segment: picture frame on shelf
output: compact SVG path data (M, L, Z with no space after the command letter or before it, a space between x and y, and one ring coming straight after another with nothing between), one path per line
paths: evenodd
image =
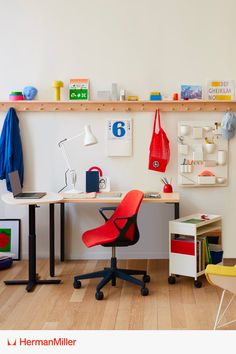
M191 85L181 84L181 99L184 100L194 100L192 99L202 100L203 98L203 91L202 86L198 85Z
M6 256L10 256L15 260L20 260L21 258L21 249L20 245L21 239L21 220L19 219L0 219L0 252L5 254Z
M226 100L231 101L235 99L235 84L234 80L216 80L214 81L209 81L207 87L207 99L210 101L222 101Z

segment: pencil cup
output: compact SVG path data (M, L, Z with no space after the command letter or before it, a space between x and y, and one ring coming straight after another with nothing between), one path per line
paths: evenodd
M224 165L226 162L226 151L222 150L218 150L217 159L218 165Z
M170 184L165 184L163 188L163 192L166 193L172 193L173 191L172 185Z
M215 144L213 143L209 144L205 144L205 146L207 153L211 154L212 153L215 151Z

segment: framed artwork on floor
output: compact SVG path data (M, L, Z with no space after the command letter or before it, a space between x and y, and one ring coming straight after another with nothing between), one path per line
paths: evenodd
M15 260L20 260L21 257L20 252L20 232L21 220L19 219L0 219L0 252L10 256Z

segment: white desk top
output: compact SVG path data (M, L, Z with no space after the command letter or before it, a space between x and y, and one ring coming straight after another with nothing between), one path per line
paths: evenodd
M60 194L56 193L47 192L47 194L41 198L37 199L16 199L14 198L12 193L7 193L2 195L1 198L5 203L13 205L30 205L47 204L60 202L63 198Z

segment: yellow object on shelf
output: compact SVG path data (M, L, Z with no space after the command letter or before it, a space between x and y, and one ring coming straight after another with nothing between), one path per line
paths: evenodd
M60 92L61 87L64 87L64 83L63 82L58 80L54 80L53 83L53 87L55 90L55 99L56 101L60 101L61 97Z
M138 101L139 99L139 97L137 96L128 96L127 100L128 98L128 101Z
M158 92L152 92L149 94L154 95L160 95L162 93Z

